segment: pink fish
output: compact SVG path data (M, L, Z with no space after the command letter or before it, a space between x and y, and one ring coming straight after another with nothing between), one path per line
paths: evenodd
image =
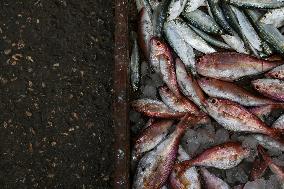
M272 137L272 138L276 137L276 138L281 136L281 134L278 129L268 127L268 126L257 117L242 106L234 102L224 99L210 98L205 101L205 106L207 111L209 115L215 119L218 123L228 130L239 132L246 132L264 134Z
M284 81L276 79L259 79L252 81L252 83L253 86L257 91L265 96L269 97L276 100L283 101L284 101Z
M172 172L169 179L171 188L174 189L201 189L201 182L200 177L195 167L190 167L192 168L187 169L182 175L178 176L175 171L172 171ZM178 154L177 158L178 162L191 159L190 158L188 154L187 154L181 146L179 146Z
M160 189L164 185L168 178L171 172L175 162L177 153L178 151L178 147L180 140L184 133L186 129L191 126L194 126L198 118L189 114L188 114L182 118L182 119L178 124L174 132L166 139L162 142L153 150L144 155L138 164L137 170L134 179L133 189Z
M172 53L168 45L162 40L156 37L152 37L150 41L151 50L150 51L150 61L152 66L157 73L160 73L163 80L173 93L179 96L180 94L178 87L176 76L174 64L174 60L172 54Z
M279 66L273 69L264 75L266 75L266 77L273 78L277 79L284 80L284 65L280 65L282 66Z
M203 112L199 110L199 109L195 104L185 97L183 95L177 96L172 92L170 91L168 87L164 86L159 88L159 93L163 102L169 107L174 110L178 112L185 112L193 114L198 115L204 116L204 120L200 122L202 123L200 124L205 124L209 122L210 122L210 118Z
M233 83L219 80L212 78L199 78L198 82L203 91L211 97L214 97L227 99L238 103L245 106L257 106L270 104L274 104L277 103L269 99L257 96L251 93L239 86Z
M194 102L197 106L203 110L204 110L203 103L204 99L205 101L205 96L202 90L195 79L194 79L192 75L186 71L185 65L182 63L180 59L176 59L176 71L177 81L182 92L185 96Z
M234 167L238 165L244 158L248 157L248 156L250 152L247 148L243 148L241 144L237 142L228 142L223 144L212 147L206 150L194 158L190 160L186 160L178 164L177 164L176 168L179 173L183 173L187 168L194 166L198 166L213 167L221 169L229 169Z
M147 99L140 99L132 102L131 104L133 108L134 109L139 112L144 114L144 115L152 117L165 118L180 118L184 116L185 114L186 113L178 112L174 111L169 108L162 102L157 100Z
M224 181L208 171L208 170L204 168L200 168L200 173L201 173L207 189L230 189L230 186Z
M272 69L284 63L283 61L276 61L274 62L258 59L252 56L247 55L234 52L218 52L214 53L208 54L200 58L199 62L197 64L197 72L201 75L218 79L226 81L232 81L237 80L243 77L248 76L257 75L263 73Z

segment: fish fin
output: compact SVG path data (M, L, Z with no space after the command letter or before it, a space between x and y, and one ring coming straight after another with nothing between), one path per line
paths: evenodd
M179 163L178 162L175 166L175 169L174 170L177 176L179 177L189 168L193 166L193 161L191 160L186 160L184 161L183 161Z
M250 177L249 180L252 181L256 180L262 177L266 170L268 166L269 165L265 162L267 161L262 161L259 159L255 159L254 163L253 161L253 166L250 173Z

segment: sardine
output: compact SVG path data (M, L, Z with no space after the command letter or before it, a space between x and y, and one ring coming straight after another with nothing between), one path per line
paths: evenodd
M185 115L185 113L180 112L176 112L167 107L163 102L157 100L147 99L140 99L132 102L131 104L134 110L138 111L138 112L142 113L147 116L153 117L164 118L179 118Z
M186 160L179 163L175 167L178 173L182 173L186 169L190 167L195 166L214 167L220 169L228 169L232 168L236 166L245 158L247 158L250 153L249 149L243 148L241 144L237 142L228 142L223 144L212 147L204 151L191 160Z
M222 10L220 6L220 0L207 0L209 8L210 8L210 12L212 13L213 17L216 21L228 34L233 35L235 34L235 31L234 31L226 20L224 15L223 14Z
M174 50L187 67L189 67L193 74L196 75L195 55L193 49L190 44L187 43L184 39L184 37L179 34L176 30L174 21L170 21L170 22L165 23L164 28L164 32L168 41L170 45Z
M138 42L141 49L143 53L145 58L147 59L149 58L150 48L150 40L153 36L154 33L153 28L153 24L151 19L152 17L148 11L143 7L139 13L138 18L138 33L137 31L138 37Z
M225 0L226 3L229 3L233 5L245 8L261 8L261 9L276 8L283 7L284 5L284 1L282 0L268 0L270 1L264 0Z
M167 15L168 13L167 20L169 21L177 18L183 11L187 2L187 0L171 0L171 1L168 8L168 12Z
M233 35L225 34L226 35L221 35L222 39L233 49L239 53L249 54L247 53L249 53L245 46L243 41L235 31Z
M186 69L183 63L178 59L176 59L176 71L177 81L181 90L183 94L195 103L200 109L204 110L203 103L203 102L205 99L204 93L200 87L197 82L190 73L187 73Z
M164 185L168 178L171 172L175 162L178 149L179 142L184 133L186 128L190 126L194 126L194 121L190 114L184 116L177 126L174 132L170 134L168 138L162 142L153 150L144 155L140 161L139 161L137 170L134 179L133 189L160 189Z
M160 73L163 80L173 93L179 96L180 94L177 83L175 70L174 65L174 60L171 51L169 47L165 42L160 39L156 37L152 37L154 38L151 38L151 46L150 57L150 61L156 72Z
M140 58L138 46L136 35L136 34L133 33L132 38L133 36L133 43L131 57L130 65L131 75L131 83L133 91L137 91L139 87L140 79Z
M261 17L260 22L265 23L263 24L268 24L273 25L273 26L278 28L283 26L284 24L284 6L283 8L275 9L269 11Z
M171 174L169 179L170 183L172 189L201 189L201 184L200 177L195 167L190 167L192 168L187 169L183 174L179 176L173 171ZM181 146L179 146L178 154L177 159L179 162L190 159L189 155L187 154Z
M188 26L182 19L178 18L179 19L172 20L170 24L175 28L175 31L180 35L178 36L182 36L185 42L190 45L195 49L206 54L216 52L216 51L214 48L207 44L207 42L205 41Z
M265 96L269 97L276 100L283 101L284 101L284 81L276 79L259 79L252 81L252 83L253 86L257 91Z
M217 39L212 36L211 36L195 27L190 25L191 29L192 29L202 38L208 43L211 45L221 48L226 49L232 49L229 45L220 40Z
M209 115L213 118L222 126L226 129L229 130L237 132L246 132L258 134L262 134L270 136L273 138L278 138L281 136L281 132L279 132L279 129L271 128L269 127L257 117L253 114L240 105L234 102L228 100L222 99L213 98L209 98L204 103L207 111Z
M233 83L219 80L211 78L199 78L198 81L199 85L205 93L211 97L214 97L227 99L238 103L244 106L258 106L271 104L275 104L277 102L272 101L272 100L257 96L252 94L246 90L239 86Z
M190 12L183 12L183 14L182 14L190 24L208 33L211 33L217 35L224 34L224 32L215 21L214 19L204 12L198 9L197 10Z
M231 52L219 52L205 55L197 62L197 72L202 75L205 76L223 80L228 81L232 81L240 79L246 76L250 76L260 74L270 70L278 66L284 62L278 61L274 62L258 59L254 57L248 55Z
M205 0L188 0L185 6L184 12L190 12L194 11L200 7L204 5L206 5L205 2Z
M219 178L213 174L209 172L206 168L200 168L200 172L202 175L203 179L205 182L206 188L211 189L230 189L230 186L223 180Z
M277 79L284 80L284 65L281 65L277 67L269 71L269 72L265 74L267 78L268 77L269 77Z
M153 20L154 36L161 37L165 21L166 21L167 11L168 5L170 1L171 0L164 0L159 3L159 4L153 11ZM156 1L158 0L153 0Z

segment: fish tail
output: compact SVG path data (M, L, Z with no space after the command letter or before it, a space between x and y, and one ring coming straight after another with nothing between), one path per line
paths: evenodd
M183 161L179 163L178 162L175 166L175 169L174 170L177 176L179 177L183 174L184 174L185 171L189 168L193 166L193 161L191 160L187 160Z
M267 164L271 164L272 163L272 159L271 158L265 150L261 145L258 145L257 150L258 148L258 151L261 155L264 160L264 162L265 160Z

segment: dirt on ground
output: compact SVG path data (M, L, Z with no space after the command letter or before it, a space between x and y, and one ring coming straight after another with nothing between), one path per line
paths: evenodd
M111 102L113 58L113 1L107 0L0 0L0 7L0 188L89 188L104 189L111 188L111 177L113 158L111 147L113 140L113 136L111 116Z

